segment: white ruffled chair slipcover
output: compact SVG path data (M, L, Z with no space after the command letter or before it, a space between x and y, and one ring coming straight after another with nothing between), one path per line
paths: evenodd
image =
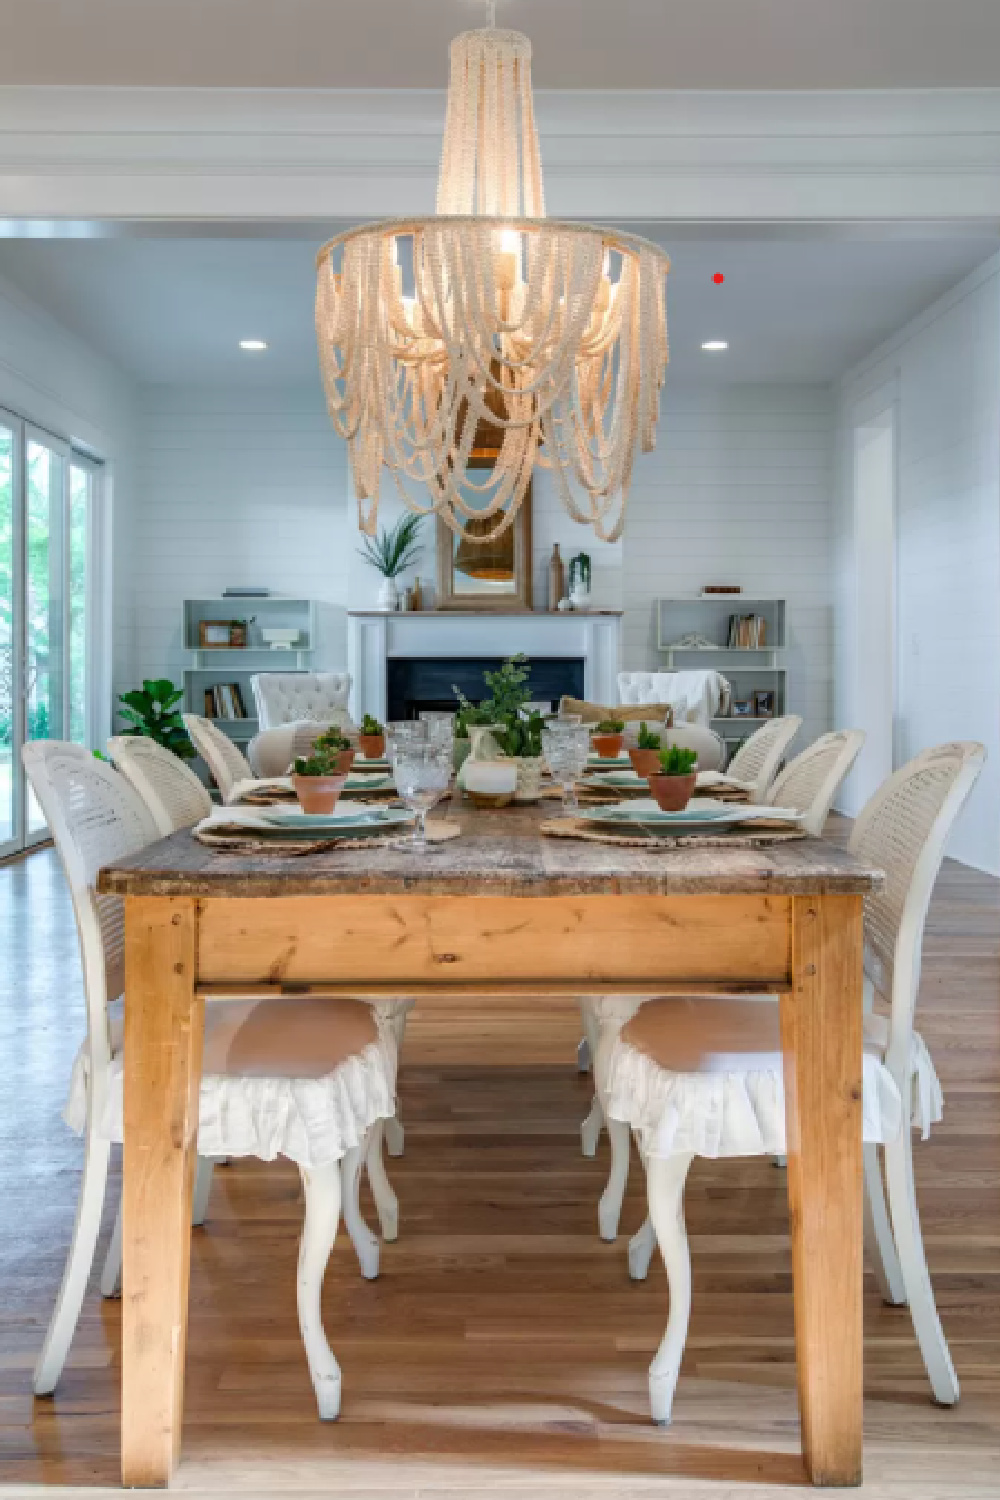
M198 1149L202 1156L287 1155L298 1163L306 1196L297 1285L300 1326L321 1418L332 1419L339 1414L341 1375L321 1324L321 1289L341 1210L350 1219L352 1188L372 1130L393 1114L397 1050L393 1017L360 1001L319 997L223 1003L206 1006ZM35 1393L50 1393L58 1381L79 1316L99 1233L111 1145L122 1136L121 1003L124 986L123 901L97 893L96 878L101 866L137 851L160 836L149 811L123 775L79 745L35 740L22 749L25 769L54 839L69 884L81 942L88 1024L87 1037L74 1066L65 1118L86 1137L84 1170L73 1237L56 1305L34 1376ZM106 1273L101 1290L112 1294L115 1281ZM107 1259L116 1273L118 1254L114 1243Z
M642 1002L617 996L597 1001L590 1014L596 1027L595 1080L613 1139L624 1131L625 1151L613 1151L612 1172L601 1202L599 1221L606 1239L616 1234L628 1163L628 1132L634 1132L646 1171L649 1217L629 1245L629 1270L636 1280L645 1277L655 1244L659 1243L671 1286L667 1330L650 1370L649 1385L653 1418L668 1422L687 1333L691 1292L690 1259L683 1213L684 1184L693 1156L784 1155L785 1148L784 1091L777 998L678 997ZM867 863L886 871L885 887L866 896L863 1127L866 1198L866 1234L885 1301L908 1305L936 1401L953 1405L960 1391L935 1305L922 1243L912 1175L911 1134L915 1128L925 1139L943 1111L943 1093L927 1048L913 1025L923 933L929 901L948 835L981 770L986 751L977 744L949 744L925 752L888 779L863 810L852 833L851 846ZM878 998L889 1005L889 1015L873 1010ZM878 1152L884 1153L885 1187Z
M619 672L617 680L619 702L624 705L640 705L648 703L669 703L674 709L675 724L695 724L709 730L711 719L721 713L730 693L728 680L713 669L661 672Z

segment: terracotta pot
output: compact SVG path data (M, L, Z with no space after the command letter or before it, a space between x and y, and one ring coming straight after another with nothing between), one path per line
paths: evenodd
M659 751L654 749L641 749L630 746L628 753L633 768L637 775L644 778L660 775Z
M292 779L296 795L303 812L313 814L329 813L333 811L346 781L346 773L332 776L306 776L294 775Z
M338 753L336 758L337 774L346 776L349 772L356 757L357 752L353 747Z
M660 809L666 812L679 812L686 807L695 790L697 779L697 772L692 772L683 776L658 774L648 777L649 788Z
M594 733L592 737L593 748L598 755L605 759L617 759L621 754L624 742L624 733L613 734L609 733Z
M358 741L359 749L366 759L377 760L384 758L385 750L385 734L360 734Z

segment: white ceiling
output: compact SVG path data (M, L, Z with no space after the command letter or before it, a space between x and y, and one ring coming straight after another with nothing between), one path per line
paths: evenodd
M804 89L1000 85L1000 3L996 0L497 0L497 24L526 30L535 44L535 85L540 88ZM448 43L457 30L486 24L487 0L1 0L0 83L302 87L443 87Z
M828 381L835 378L997 249L997 237L982 231L895 234L878 238L845 231L838 237L802 230L702 230L659 225L654 232L673 258L668 290L672 380ZM0 240L0 272L67 326L141 382L257 385L310 383L317 378L313 327L314 253L322 234L316 230L301 238ZM263 337L270 346L265 355L243 355L236 346L245 337ZM700 352L702 340L728 339L729 353L712 357ZM721 287L712 282L717 271L726 277Z

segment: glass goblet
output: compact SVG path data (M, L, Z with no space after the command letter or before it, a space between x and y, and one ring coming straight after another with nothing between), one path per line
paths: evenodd
M589 731L586 726L561 723L545 725L542 732L543 752L553 777L563 789L562 809L565 814L572 814L580 810L574 786L587 767L590 745Z
M451 748L431 741L416 739L405 739L397 742L393 763L397 790L404 803L415 815L413 836L396 846L409 852L423 854L436 851L436 846L429 842L426 835L426 819L429 812L448 787L452 768Z

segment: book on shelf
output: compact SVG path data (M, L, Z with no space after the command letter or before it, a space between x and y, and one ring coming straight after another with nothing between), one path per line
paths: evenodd
M239 683L234 682L218 684L211 688L205 688L205 710L208 717L223 719L244 719L248 716Z
M734 615L729 616L728 649L741 650L764 649L766 645L766 621L764 617L756 614L742 615Z

